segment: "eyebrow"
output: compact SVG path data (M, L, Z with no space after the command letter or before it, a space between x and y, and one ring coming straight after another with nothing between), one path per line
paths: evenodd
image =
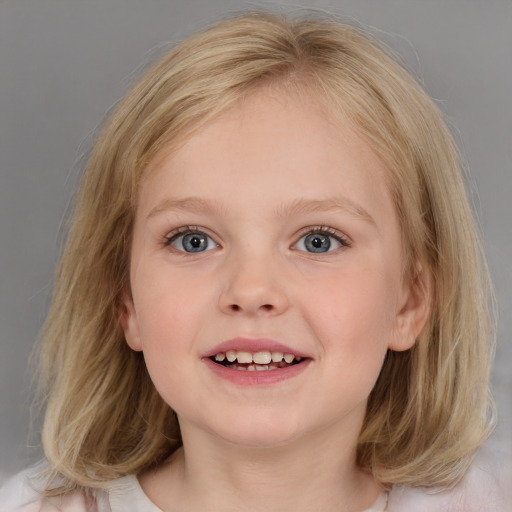
M376 222L369 212L360 205L344 197L333 197L325 199L297 199L288 204L280 205L275 211L276 216L281 217L301 215L310 213L325 212L338 212L347 213L377 227ZM155 206L147 216L147 220L167 211L188 211L196 213L224 215L227 209L219 202L215 200L208 200L197 197L188 197L179 199L166 198Z
M377 225L374 219L367 210L360 205L345 197L333 197L322 200L300 199L295 200L290 204L279 207L276 211L279 216L287 216L321 212L347 213L353 216L371 224L377 228Z
M218 214L222 214L225 210L218 201L207 200L197 197L185 197L187 198L178 199L166 198L159 203L151 210L147 216L147 220L164 212L176 210L179 211L189 211L209 214L213 213Z

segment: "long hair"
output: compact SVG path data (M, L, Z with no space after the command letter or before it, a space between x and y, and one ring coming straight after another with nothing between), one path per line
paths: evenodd
M416 486L452 485L463 476L476 449L490 431L489 365L493 347L493 326L489 316L490 285L478 235L465 192L457 150L437 107L389 51L358 28L320 17L289 19L265 13L249 13L219 23L185 40L150 69L123 99L98 138L79 189L66 246L56 276L53 301L40 341L42 387L46 401L43 444L53 480L46 493L60 494L75 488L97 488L120 476L137 473L164 461L181 443L176 415L158 394L149 377L141 354L128 349L119 324L121 297L129 286L129 256L139 182L148 164L160 149L177 147L198 128L253 91L263 86L292 88L299 94L310 94L332 114L342 113L385 163L388 173L387 179L401 225L404 257L403 279L415 279L420 265L432 281L431 314L414 347L406 352L389 352L375 387L370 396L358 446L358 462L384 484L406 484Z

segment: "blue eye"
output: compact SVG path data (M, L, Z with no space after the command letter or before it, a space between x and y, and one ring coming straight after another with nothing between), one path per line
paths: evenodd
M197 232L188 231L184 233L174 235L170 235L167 239L167 244L179 251L189 253L196 253L214 249L218 247L211 237L201 232L197 231Z
M298 242L295 244L294 249L311 253L325 253L330 252L344 246L348 246L349 244L341 234L331 234L329 230L319 230L317 231L310 232L300 238Z

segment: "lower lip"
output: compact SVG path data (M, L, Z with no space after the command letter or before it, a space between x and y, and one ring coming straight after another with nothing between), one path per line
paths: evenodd
M239 370L228 368L216 363L208 358L202 359L208 367L219 377L238 385L251 386L275 384L294 377L303 372L312 360L308 359L304 360L292 366L270 370L258 371Z

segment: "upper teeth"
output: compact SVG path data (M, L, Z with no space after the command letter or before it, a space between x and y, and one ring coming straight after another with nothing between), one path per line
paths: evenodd
M243 351L230 350L225 353L221 352L215 355L215 360L221 362L227 359L228 362L234 362L252 364L250 363L261 364L268 364L272 362L277 363L284 361L289 364L295 360L300 361L301 357L297 357L290 353L275 352L265 351L261 351L254 353Z

